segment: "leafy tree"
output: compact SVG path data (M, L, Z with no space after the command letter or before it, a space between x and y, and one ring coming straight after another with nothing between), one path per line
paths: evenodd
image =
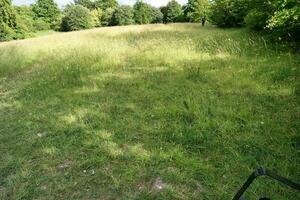
M0 0L0 23L2 23L9 27L10 28L15 29L17 26L17 19L16 14L11 4L11 0Z
M152 12L152 18L151 16L152 20L151 23L162 23L163 21L163 14L160 9L153 7L152 6L152 10L151 14Z
M298 0L273 0L273 4L275 9L275 11L267 22L268 23L267 28L272 31L272 32L276 37L280 37L280 38L289 40L293 40L297 42L299 46L300 40L300 4Z
M75 5L80 5L85 7L91 10L95 9L95 2L91 0L74 0Z
M100 27L101 25L101 18L103 13L101 9L95 9L90 12L91 16L92 26L95 27Z
M25 37L26 35L26 28L22 26L18 23L18 18L16 13L11 3L11 0L0 0L0 41L5 41L13 39L21 39Z
M118 4L117 0L95 0L94 5L95 3L95 8L99 8L103 10L105 10L109 8L115 8L119 5Z
M247 15L251 7L248 5L251 3L250 0L240 0L236 1L232 0L215 0L213 1L212 10L212 15L211 17L214 23L222 27L239 27L243 25L245 16Z
M114 8L107 8L103 13L103 14L101 18L101 24L104 26L109 26L113 25L113 17L115 10Z
M134 24L134 18L133 20L134 14L133 8L129 6L124 5L119 7L115 10L112 21L113 25L127 25Z
M25 26L28 31L33 32L35 31L35 26L34 28L35 19L34 21L35 15L36 14L32 11L32 7L30 6L14 6L14 9L19 17L17 17L18 24L20 24L20 23L24 26Z
M90 12L87 8L80 5L70 5L66 8L65 12L65 16L62 18L61 29L63 31L74 31L83 29L87 29L92 27L92 21L91 17Z
M37 0L36 4L33 5L33 11L38 19L39 18L50 24L56 22L60 13L60 11L56 3L52 0Z
M134 19L137 24L148 24L152 22L152 16L153 18L152 11L152 6L140 0L139 0L135 3L134 8Z
M167 4L167 5L164 10L164 22L168 23L177 22L179 21L180 17L183 13L182 7L181 6L177 1L173 0Z
M185 9L185 15L188 20L188 21L193 22L198 22L200 21L202 17L208 18L210 10L210 2L207 0L189 0L187 5Z

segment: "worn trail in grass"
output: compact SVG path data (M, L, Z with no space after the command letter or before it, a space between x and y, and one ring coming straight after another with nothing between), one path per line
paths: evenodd
M299 70L299 57L289 52L280 52L261 37L247 33L243 30L227 30L190 24L156 25L103 28L87 31L56 34L33 39L0 44L0 199L7 199L210 199L230 199L255 167L264 166L296 181L300 181L299 136L300 91L297 85L297 74ZM270 196L276 199L299 199L300 195L267 179L260 179L250 190L248 197Z

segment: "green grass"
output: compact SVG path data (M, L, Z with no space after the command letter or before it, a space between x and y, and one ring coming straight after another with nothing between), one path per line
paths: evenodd
M55 34L38 38L0 44L0 199L130 199L195 199L220 200L231 199L250 173L258 166L265 166L295 181L300 181L300 126L300 122L299 56L288 51L282 52L261 37L239 29L224 30L212 27L203 28L194 24L170 24L103 28L85 31ZM291 200L300 199L299 193L262 177L251 188L247 194L250 200L263 196L269 196L276 200ZM160 179L165 186L161 191L153 186Z

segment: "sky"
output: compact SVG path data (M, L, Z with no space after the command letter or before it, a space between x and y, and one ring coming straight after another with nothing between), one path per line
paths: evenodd
M146 2L156 7L159 7L167 4L170 0L144 0L144 2ZM31 4L35 2L35 0L13 0L13 3L16 5L27 5ZM53 0L61 7L62 7L67 4L71 2L73 2L73 0ZM132 5L137 1L135 0L118 0L120 4L131 5ZM184 4L188 1L186 0L178 0L176 1L182 4Z

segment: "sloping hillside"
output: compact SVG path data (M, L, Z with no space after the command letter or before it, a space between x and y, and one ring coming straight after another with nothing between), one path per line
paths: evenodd
M281 52L263 38L237 29L224 30L213 27L202 27L196 24L169 24L104 28L68 33L61 33L25 40L0 43L0 199L168 199L230 199L256 166L265 166L295 181L300 180L299 137L300 108L295 79L299 66L299 57L289 52ZM252 187L248 196L254 199L263 196L292 200L300 199L299 194L269 180L261 179Z

